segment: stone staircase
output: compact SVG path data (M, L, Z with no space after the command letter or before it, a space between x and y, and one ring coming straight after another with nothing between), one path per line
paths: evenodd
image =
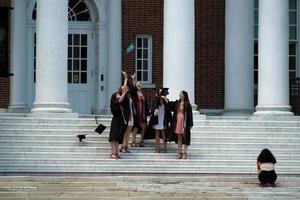
M30 118L22 114L0 114L0 176L0 199L18 200L71 199L85 200L104 199L120 199L124 200L135 199L178 199L259 200L268 200L272 199L293 200L300 199L300 117L274 117L270 118L217 116L205 117L198 115L194 115L194 126L192 130L192 140L187 160L177 160L176 144L172 143L168 144L167 152L155 153L154 140L146 141L146 147L142 148L138 147L131 148L131 153L122 153L122 160L109 160L109 152L108 134L111 116L99 116L98 120L109 127L101 136L94 132L96 125L93 116L82 116L77 119L58 119L54 118L44 119ZM276 188L259 188L256 171L256 158L262 148L270 148L276 157L278 162L276 169L278 176ZM88 134L85 142L78 142L77 134Z
M94 132L96 125L93 116L81 117L77 119L58 119L54 118L44 119L30 118L20 115L0 114L0 173L4 174L25 173L73 173L126 174L225 174L256 174L256 158L262 148L269 148L277 158L276 172L283 175L300 175L300 117L263 119L243 117L204 117L200 115L194 117L194 126L192 130L192 140L187 160L176 160L177 151L175 143L169 143L167 151L159 154L155 153L154 140L146 140L146 147L142 148L138 147L131 148L131 153L122 153L122 159L118 160L109 159L110 148L108 141L108 135L111 116L99 116L98 120L109 127L101 136ZM78 142L77 134L88 134L85 142Z

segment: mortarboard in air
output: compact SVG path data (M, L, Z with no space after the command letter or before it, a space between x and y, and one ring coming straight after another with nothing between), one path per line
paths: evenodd
M86 139L85 135L86 137L86 134L80 134L75 137L78 137L80 143L83 139Z
M126 47L125 51L128 55L130 53L135 49L135 45L132 43L131 43Z
M95 130L95 132L99 133L100 135L106 128L106 126L100 123Z

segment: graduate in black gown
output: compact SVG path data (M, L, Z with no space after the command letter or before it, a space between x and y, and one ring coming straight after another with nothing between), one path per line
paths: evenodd
M115 160L121 158L118 154L118 146L123 143L124 134L127 128L127 122L125 116L125 111L128 103L125 98L128 91L127 82L127 73L126 75L123 73L125 80L123 85L119 87L118 92L113 93L111 97L111 99L110 106L112 115L113 115L111 123L109 137L109 141L111 144L111 153L110 158Z

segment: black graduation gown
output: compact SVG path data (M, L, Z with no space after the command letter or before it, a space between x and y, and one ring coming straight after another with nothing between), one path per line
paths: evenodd
M183 140L183 144L188 145L190 145L191 136L191 132L190 130L193 125L193 117L191 104L188 104L184 111L186 112L184 113L185 119L185 123ZM180 102L177 100L174 102L169 102L168 105L170 110L173 111L173 115L168 135L169 135L169 140L171 141L175 141L177 144L177 134L174 133L177 121L177 109L179 105Z
M113 141L117 141L121 144L123 142L124 134L126 130L127 126L127 122L125 116L126 116L125 113L124 106L126 109L126 103L129 103L124 98L123 102L119 103L117 99L117 94L119 93L113 93L111 97L110 107L112 115L113 115L110 128L109 138L109 142ZM123 110L123 115L122 112L122 108Z

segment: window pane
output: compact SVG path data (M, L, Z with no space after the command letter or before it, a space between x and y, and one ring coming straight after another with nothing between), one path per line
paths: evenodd
M81 35L81 45L87 45L87 35Z
M68 47L68 58L72 58L72 47Z
M142 81L142 80L141 77L142 79L141 75L142 75L141 71L137 71L137 79L138 81Z
M68 45L72 45L72 34L68 34Z
M289 0L289 9L293 9L296 10L297 9L297 5L296 0Z
M72 60L70 59L68 59L68 71L72 71Z
M297 24L297 20L296 13L298 12L294 11L290 11L289 14L289 24L296 25Z
M87 58L87 48L86 47L82 47L81 50L81 58Z
M148 48L148 38L143 38L143 48Z
M290 71L289 74L289 79L292 79L296 77L296 72L294 71Z
M294 57L289 57L289 69L291 70L295 70L296 68L296 57L292 56Z
M68 83L72 83L72 72L68 72Z
M258 71L254 71L254 84L258 84Z
M79 83L79 72L73 72L73 83Z
M81 83L87 83L87 73L85 72L81 72Z
M255 25L254 28L254 38L257 39L258 39L258 25Z
M74 71L78 71L79 69L79 60L73 60L73 69Z
M140 70L142 69L142 60L137 60L137 69Z
M289 31L289 39L291 39L296 40L297 36L296 38L296 26L290 26L289 29L290 33Z
M74 34L74 43L72 44L77 45L79 45L79 36L81 35L77 34Z
M148 70L148 60L143 60L143 70Z
M258 10L255 10L254 13L254 23L257 24L258 24Z
M141 59L142 57L142 51L143 50L139 49L137 51L137 58Z
M138 38L137 41L137 48L141 48L142 46L142 38Z
M143 81L148 81L148 73L149 72L145 71L143 73Z
M146 59L148 58L148 51L149 50L145 49L143 51L143 58Z
M289 55L296 55L296 45L294 44L290 44L289 47Z
M258 56L254 56L254 69L258 69Z
M260 0L254 0L254 8L258 9L259 7L259 2L258 1Z
M256 41L254 44L254 54L258 54L258 43Z
M87 71L87 60L81 60L81 71Z
M73 58L79 58L79 47L74 47L73 50L74 50L73 54Z

